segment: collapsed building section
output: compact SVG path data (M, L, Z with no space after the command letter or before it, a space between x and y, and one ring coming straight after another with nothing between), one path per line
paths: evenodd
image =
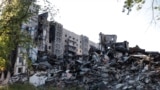
M30 57L33 63L33 67L34 71L30 77L29 82L36 86L47 84L51 84L57 86L61 85L62 88L73 85L83 87L87 90L98 90L96 89L103 90L126 90L130 89L137 90L147 89L154 90L160 90L159 78L160 72L159 68L160 62L159 63L160 56L159 52L148 52L138 46L134 47L129 47L129 42L125 41L121 42L117 42L117 35L111 34L113 35L108 35L101 33L99 34L100 38L100 42L99 46L100 48L98 49L96 44L90 41L88 37L83 35L78 35L63 28L64 27L60 23L47 20L48 16L48 13L44 13L38 16L38 27L36 23L35 23L28 26L24 24L22 29L26 28L31 33L32 37L35 41L37 47L33 47L29 50L30 52ZM21 56L20 52L28 52L19 46L18 50L18 56L16 59L14 69L14 75L18 75L27 72L27 63L25 59ZM81 55L85 55L87 57L78 58L74 58ZM25 79L21 77L14 77L10 79L14 79L19 80L18 78ZM43 81L38 81L41 79Z
M53 68L51 69L55 72L52 72L52 76L45 81L46 84L52 84L56 86L58 82L59 83L63 84L62 89L63 87L72 86L78 86L82 87L86 90L129 90L143 90L141 89L149 90L147 89L154 90L158 90L160 89L159 78L160 73L159 68L160 63L159 65L160 54L157 52L148 52L141 48L137 46L130 49L127 41L121 42L115 42L115 39L110 39L110 34L108 39L106 34L106 40L112 40L109 42L102 42L103 46L104 46L102 51L92 47L89 51L90 58L80 58L73 60L69 61L65 64L65 59L63 60L56 61L57 64L52 66L58 68Z
M49 23L47 20L48 16L48 13L45 13L38 16L38 29L36 37L36 40L39 52L43 52L46 51L47 47L46 44L47 46L46 42L47 44L46 40L47 42L47 35L46 35L48 31L48 27Z
M88 37L82 35L78 35L65 29L64 29L62 25L56 22L51 22L47 21L48 13L43 14L39 15L38 29L35 36L35 39L37 46L36 52L38 53L36 63L33 64L34 72L28 81L36 86L45 84L49 84L57 86L61 85L62 88L73 85L82 87L86 90L117 90L143 90L141 89L159 90L160 86L159 82L160 78L158 77L160 74L159 68L160 62L159 63L160 55L158 52L148 52L144 50L146 49L141 49L138 45L135 47L129 47L129 42L125 41L121 42L117 42L117 36L113 34L114 35L106 35L100 32L100 48L98 49L94 43L90 41ZM18 68L14 68L17 70L16 75L20 72L26 71L26 66L25 68L26 63L21 61L24 58L18 57L15 65L19 67L24 65L24 69ZM76 55L86 55L86 58L73 58L78 56ZM17 52L24 51L22 49ZM38 80L41 78L42 82Z
M44 54L53 55L63 58L65 56L72 56L70 57L77 55L88 55L88 51L90 47L89 38L86 36L82 35L78 35L72 32L71 32L64 28L63 27L60 23L52 21L48 21L47 19L48 17L48 13L44 13L40 15L39 16L38 21L39 21L38 25L38 29L37 33L36 38L38 49L38 55L40 56Z
M117 39L117 35L106 35L102 33L99 34L100 40L100 48L103 52L104 51L110 48L111 48L113 43L116 43Z
M160 72L159 68L160 62L159 63L160 56L159 52L148 52L144 50L146 49L141 49L138 45L135 47L129 47L129 42L125 41L121 42L117 42L117 35L111 34L113 35L108 35L101 33L99 34L100 40L99 48L98 50L97 45L90 41L88 37L83 35L78 35L63 28L63 26L59 23L47 20L48 16L48 13L44 13L38 16L38 30L33 32L32 29L36 29L36 24L33 24L34 28L29 27L28 29L31 33L34 40L35 39L37 47L34 48L32 47L30 55L31 60L34 60L32 65L35 71L30 78L29 81L36 86L47 84L51 84L57 86L62 85L61 87L63 88L71 85L80 86L85 88L85 90L117 90L143 90L141 89L160 90L159 78ZM20 52L27 52L20 47L16 50L18 50L18 56L15 63L14 74L17 75L21 73L25 73L27 68L27 64L25 59L21 57ZM74 58L81 55L85 55L87 57L78 58ZM38 80L41 78L42 82ZM35 55L33 55L33 51ZM25 28L27 27L22 26Z

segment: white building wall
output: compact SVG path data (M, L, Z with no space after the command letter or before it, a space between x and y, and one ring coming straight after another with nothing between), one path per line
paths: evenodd
M23 53L25 53L26 52L24 48L21 47L21 49L19 46L18 51L18 56L15 63L14 68L14 75L17 75L22 73L26 73L27 66L27 62L25 58L22 54ZM21 70L18 69L22 68L21 69Z
M37 86L44 85L46 80L47 80L47 76L45 75L43 74L45 73L36 72L38 73L36 73L32 76L29 78L29 83L30 83L37 87ZM41 76L41 74L42 74L42 75Z
M77 49L76 55L77 54L78 55L82 55L82 51L81 46L82 48L81 43L81 39L80 35L76 34L75 33L70 31L66 29L63 29L63 43L64 47L63 45L63 50L65 50L65 47L67 39L69 38L77 43L75 45ZM72 42L72 44L73 44L73 43Z
M90 49L90 45L95 46L96 48L98 48L98 44L97 43L95 43L89 40L89 38L85 36L76 34L74 32L72 32L66 29L63 29L63 45L64 45L63 47L63 50L64 50L64 47L66 45L66 42L65 42L69 37L71 37L72 41L74 37L74 40L76 42L77 45L76 46L77 47L77 55L82 55L83 52L83 48L87 48L89 50ZM84 40L81 39L84 37L88 38L89 42L87 43L84 42ZM85 53L87 53L86 51ZM82 43L84 43L82 44ZM83 45L83 44L85 44ZM88 45L87 44L88 44ZM87 45L87 46L86 45Z
M89 41L89 48L90 50L90 45L95 47L98 48L99 48L99 44L92 41Z

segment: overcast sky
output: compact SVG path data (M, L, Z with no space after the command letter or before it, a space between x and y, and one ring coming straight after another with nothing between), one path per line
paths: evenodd
M149 26L151 19L151 14L149 6L140 11L137 11L133 10L128 16L126 13L122 13L123 1L125 0L51 0L54 4L59 10L59 13L57 17L56 15L56 21L57 21L62 24L63 24L63 27L78 34L82 34L88 36L90 40L95 42L99 42L99 33L101 32L105 34L116 34L118 38L118 42L122 42L125 40L129 41L129 46L135 46L136 44L140 46L140 47L150 51L160 51L160 41L159 43L160 35L160 31L158 27L158 25L156 28L150 25Z

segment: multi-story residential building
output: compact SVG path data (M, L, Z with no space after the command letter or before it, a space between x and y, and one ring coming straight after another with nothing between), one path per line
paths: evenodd
M88 55L88 51L90 47L90 45L95 46L97 49L98 45L97 44L89 40L89 38L87 36L75 34L75 33L70 31L66 29L63 29L63 41L64 49L65 51L65 46L68 45L68 41L70 44L69 43L70 47L72 44L72 48L74 46L73 50L74 48L74 53L76 50L76 55Z
M88 43L89 47L88 45L89 48L92 46L98 49L99 48L99 44L92 41L89 41L89 45Z
M36 47L34 47L31 45L27 46L31 48L27 51L26 48L23 47L19 45L17 48L17 55L14 66L14 75L20 74L22 73L26 73L27 69L27 61L23 54L29 52L29 56L34 62L37 58L37 54L36 50L37 51ZM31 13L34 13L32 17L30 17L28 22L24 23L23 22L21 26L22 32L26 32L24 31L28 32L32 39L34 40L36 32L37 32L38 22L37 24L38 20L38 14L37 10L38 11L36 6L31 5L29 10L30 10Z
M38 47L39 54L43 52L43 53L45 52L51 55L61 56L63 55L62 40L63 30L63 26L59 23L53 21L49 21L47 20L48 16L48 13L44 13L40 15L39 14L38 22L39 20L38 25L38 31L36 37L37 35L37 39L36 39Z
M59 23L55 22L51 21L53 22L50 22L49 27L49 33L47 33L48 35L47 34L48 38L48 43L47 41L48 46L47 44L48 48L47 49L51 55L62 56L63 56L63 50L64 52L63 46L63 42L62 44L63 40L63 26Z
M88 55L88 51L90 47L89 46L89 38L86 36L82 35L80 36L81 38L81 44L82 48L81 46L82 50L82 55Z
M47 19L48 17L48 13L44 13L40 15L39 14L38 21L38 28L36 42L37 40L38 50L40 52L46 52L51 55L62 56L62 57L68 53L68 55L72 56L75 55L88 55L88 51L90 47L89 42L89 38L87 36L75 34L75 33L63 28L63 24L62 26L60 23L52 21L48 21Z
M26 51L23 47L19 47L18 50L17 58L14 66L14 75L19 75L17 74L25 73L27 69L27 64L26 59L23 55L22 53L26 52Z
M66 29L63 29L63 45L64 55L68 55L68 57L71 56L78 54L81 54L82 52L82 50L78 47L81 47L80 42L81 42L80 37L80 36Z
M43 52L47 50L47 45L46 47L47 43L48 39L47 41L47 35L49 32L49 23L47 19L48 17L48 13L44 13L38 16L38 29L36 35L37 33L36 38L36 42L38 47L38 51L41 52Z

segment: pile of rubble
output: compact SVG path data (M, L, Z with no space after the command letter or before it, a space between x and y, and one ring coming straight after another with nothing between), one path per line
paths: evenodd
M122 59L118 58L116 61L112 61L105 66L102 66L105 68L101 71L104 73L101 73L101 77L103 77L103 79L102 79L105 83L105 85L104 85L107 90L143 90L159 90L160 88L160 76L159 78L160 72L160 67L159 69L160 62L155 59L159 58L160 60L159 54L157 54L157 57L152 57L142 54L133 54L135 55L130 55L126 58L127 57L122 57L126 59Z
M120 47L118 46L123 46L122 43L117 45L115 50L115 48L111 48L107 50L105 51L107 52L100 52L102 51L91 49L90 54L86 59L82 58L77 59L73 60L67 59L68 60L60 59L62 60L52 59L48 59L48 62L52 64L52 68L47 70L51 75L45 81L46 84L52 84L52 85L64 87L77 85L83 87L87 90L98 90L96 89L105 90L135 90L160 90L160 60L160 54L155 52L144 52L146 51L137 47L128 49L124 47Z
M116 42L116 38L118 38L114 35L111 35L106 37L111 39L108 41L105 40L103 35L101 35L102 41L101 45L103 46L102 50L99 50L93 47L90 48L88 56L83 56L81 57L75 56L71 58L67 58L59 59L55 56L48 56L42 55L42 58L38 58L43 62L39 62L38 64L34 64L34 69L36 70L40 70L47 71L47 73L42 77L45 77L42 84L44 84L49 85L49 84L62 87L76 86L83 87L87 90L160 90L160 54L157 52L147 52L143 49L141 49L137 46L133 48L129 48L128 43L127 41L121 42ZM42 74L36 74L38 75L33 75L36 76L42 76ZM35 81L35 78L34 80L31 81Z

